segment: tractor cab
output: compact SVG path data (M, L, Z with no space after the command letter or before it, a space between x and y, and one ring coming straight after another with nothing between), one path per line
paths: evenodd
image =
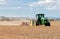
M44 19L44 14L37 14L36 17L39 18L43 17Z

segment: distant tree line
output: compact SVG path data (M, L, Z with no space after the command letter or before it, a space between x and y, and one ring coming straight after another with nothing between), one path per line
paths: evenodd
M12 18L1 16L0 19L0 21L13 21L18 20L20 19Z

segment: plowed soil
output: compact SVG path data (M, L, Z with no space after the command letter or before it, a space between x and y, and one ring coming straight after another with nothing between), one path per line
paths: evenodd
M5 26L7 25L3 26L0 24L0 39L60 39L60 21L52 21L51 24L51 26L19 26L21 25L17 26L18 25L14 26L9 26L11 25Z

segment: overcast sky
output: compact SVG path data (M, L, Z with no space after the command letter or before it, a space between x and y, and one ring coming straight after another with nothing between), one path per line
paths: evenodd
M36 15L34 14L40 13L38 14L43 13L48 17L60 17L60 0L0 0L0 16L13 17L34 17Z

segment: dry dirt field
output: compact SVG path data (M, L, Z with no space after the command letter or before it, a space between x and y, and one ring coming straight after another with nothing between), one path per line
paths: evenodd
M15 22L15 23L17 23L15 26L10 26L9 23L7 27L6 25L1 25L2 23L0 22L1 23L0 25L0 39L60 39L60 21L53 21L51 22L51 26L48 27L48 26L17 26L18 22ZM14 22L13 22L14 23Z

